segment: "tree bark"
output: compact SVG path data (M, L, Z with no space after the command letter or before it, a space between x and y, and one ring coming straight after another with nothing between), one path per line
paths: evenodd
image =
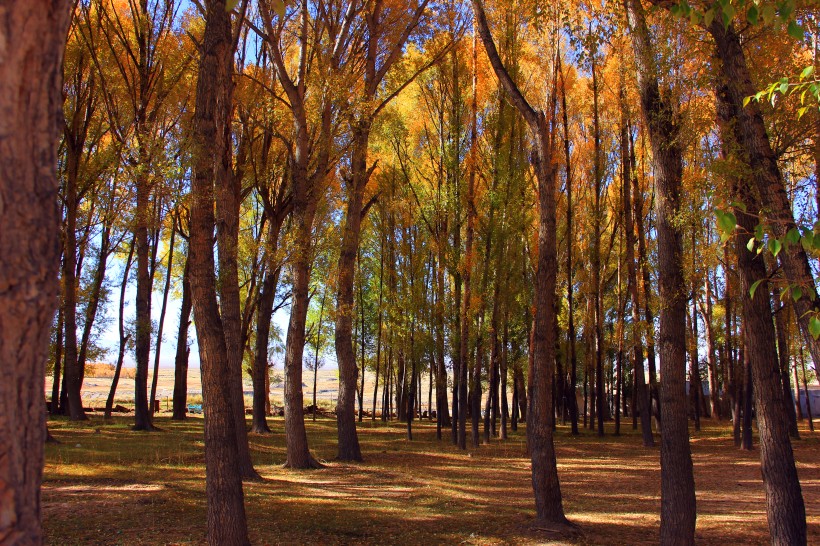
M233 412L230 386L226 381L230 373L226 342L217 301L213 238L215 225L214 206L214 184L228 184L223 163L230 140L231 78L234 51L233 47L230 16L224 0L207 0L206 5L205 26L200 55L194 119L192 198L189 247L190 280L197 337L200 349L205 423L205 452L207 508L207 542L212 545L249 545L248 539L237 443L236 422Z
M167 300L170 289L170 285L173 262L174 249L174 245L176 234L176 229L175 224L172 224L168 254L168 260L165 284L163 292L163 298L158 325L154 361L154 365L150 396L150 415L153 417L155 410L161 348L164 325L164 321L167 308Z
M0 149L0 322L0 453L0 544L38 544L43 542L40 497L43 463L43 449L46 433L43 388L49 340L59 293L57 278L60 255L58 185L56 181L58 121L62 116L62 81L60 67L73 2L58 0L26 2L3 2L0 10Z
M172 420L185 420L187 412L187 380L190 349L188 345L188 334L192 305L190 279L190 262L186 255L186 263L184 269L182 283L182 297L180 307L180 313L175 360L175 371L172 413Z
M661 374L664 386L660 391L660 406L663 431L661 442L661 513L660 540L662 544L693 544L696 518L695 490L686 416L685 382L686 344L686 294L684 288L682 235L678 217L681 206L681 183L683 166L677 121L677 110L668 98L661 95L653 46L640 0L624 0L638 69L638 80L642 111L648 129L655 169L657 230L660 298L664 303L660 317L659 345Z
M761 463L766 498L767 514L772 544L806 544L805 508L790 441L776 350L776 340L766 270L763 260L745 248L749 233L754 233L758 219L745 211L760 211L766 196L761 190L755 175L751 180L743 180L737 177L732 178L732 193L736 200L746 205L746 209L734 207L739 229L734 237L742 299L744 338L749 368L753 381L754 400L760 441ZM749 153L743 142L745 125L740 121L740 116L748 116L742 105L735 100L732 79L738 77L736 70L741 59L725 56L727 48L741 53L739 43L734 43L720 24L720 29L710 29L718 44L718 54L723 53L723 71L716 91L718 119L725 150L733 150L740 144L740 153ZM753 299L749 292L751 286L760 280Z
M472 0L476 28L497 78L509 96L511 101L524 118L535 141L535 148L531 156L538 184L539 215L538 236L538 258L535 284L533 354L532 378L531 385L533 396L528 414L528 435L532 461L532 480L535 498L537 520L560 526L568 524L563 508L551 425L549 415L553 406L551 384L553 379L555 362L555 295L557 271L556 214L555 206L556 176L554 161L554 136L550 131L546 114L532 108L508 73L501 60L492 37L481 0ZM554 119L556 95L554 84L552 95L552 107L548 115Z

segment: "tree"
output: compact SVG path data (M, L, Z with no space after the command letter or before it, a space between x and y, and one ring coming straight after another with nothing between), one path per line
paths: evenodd
M554 449L552 428L549 422L549 413L553 405L550 384L554 371L555 329L555 291L557 271L555 213L556 174L553 163L554 135L549 131L555 109L545 112L534 109L522 94L502 63L493 40L481 0L472 0L476 29L495 73L516 108L525 119L534 141L533 165L538 183L539 206L538 253L535 287L535 311L532 378L532 399L528 413L528 429L532 458L532 476L535 495L537 518L551 524L564 525L568 523L563 510Z
M4 461L0 471L0 541L11 544L37 544L43 541L40 508L40 485L42 477L45 422L43 387L49 336L58 296L57 272L59 267L59 216L56 175L58 128L62 102L61 62L73 3L57 1L4 2L0 6L0 26L5 47L0 59L0 141L0 199L3 209L0 219L0 357L0 455Z
M236 43L232 34L231 17L224 0L208 0L206 4L205 21L197 83L192 150L193 162L189 248L190 278L197 337L200 348L203 396L207 403L205 407L205 438L207 513L207 541L211 545L249 544L245 512L232 397L229 384L224 381L230 372L224 330L217 303L213 237L215 225L214 208L214 186L227 184L230 134L230 119L233 57Z
M660 539L662 543L694 544L696 513L694 480L688 435L685 394L686 322L686 300L683 290L682 236L678 218L681 202L680 194L683 164L679 141L678 113L667 91L665 97L661 92L653 47L640 0L624 0L637 66L642 112L648 129L656 175L656 206L658 245L660 297L665 302L660 319L660 362L663 385L660 404L663 427L661 442L661 491L662 501ZM643 376L643 363L635 372Z

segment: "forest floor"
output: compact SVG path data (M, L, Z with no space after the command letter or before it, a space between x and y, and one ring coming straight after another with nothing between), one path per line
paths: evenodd
M407 441L404 424L363 421L359 426L364 464L335 463L336 427L333 419L306 420L311 450L327 467L317 471L284 470L285 450L281 416L270 420L274 434L249 436L256 467L265 481L244 484L249 532L252 544L657 544L660 503L659 449L643 449L639 434L625 421L621 437L598 437L588 430L575 438L561 425L556 433L558 464L565 510L569 519L580 526L579 536L562 542L549 533L533 527L534 509L523 427L502 441L461 452L450 443L448 430L443 441L435 441L435 424L414 422L413 442ZM204 544L205 516L203 433L201 417L180 424L159 416L160 433L130 432L131 418L124 417L108 422L94 416L90 422L72 423L62 419L51 420L48 427L60 444L47 444L42 499L46 544ZM750 452L735 449L728 424L705 421L702 431L691 434L698 507L697 540L700 544L765 544L768 538L758 445ZM820 432L810 433L803 421L800 441L793 442L807 513L809 544L820 544Z

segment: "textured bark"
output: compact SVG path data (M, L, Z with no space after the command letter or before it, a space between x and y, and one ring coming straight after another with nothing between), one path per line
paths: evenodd
M0 426L0 544L17 545L42 544L40 493L43 464L43 447L46 436L43 388L50 333L58 299L57 273L60 266L58 187L56 178L58 122L62 117L62 87L60 67L72 2L52 0L25 2L0 1L0 257Z
M805 508L790 441L785 403L782 390L776 349L776 339L766 269L762 258L746 249L748 234L754 232L758 219L747 211L760 211L766 196L753 176L750 180L732 179L732 193L736 201L746 204L746 209L734 208L739 227L735 237L735 246L742 299L745 358L753 383L753 393L744 392L748 400L753 394L760 441L761 464L766 498L767 515L772 544L806 544ZM739 150L741 159L748 160L750 151L743 143L745 125L739 119L748 115L741 104L734 100L731 80L738 75L726 66L728 60L737 69L738 58L727 58L724 54L722 79L718 83L716 95L718 119L724 149ZM718 29L710 29L718 44L718 53L732 45L724 42L721 48L721 38L728 39L722 26ZM750 286L760 281L753 299L749 294ZM741 51L737 42L735 51Z
M261 285L257 313L257 326L253 365L252 369L253 391L252 422L251 431L260 434L266 434L271 432L266 419L266 403L268 399L267 379L269 375L268 358L268 346L270 334L270 328L279 276L281 269L275 262L275 258L281 226L284 220L284 214L269 219L268 232L266 238L266 263L264 269L264 278Z
M579 434L578 425L578 412L576 392L577 377L576 332L574 322L574 308L573 295L574 291L573 248L574 231L573 226L573 200L572 196L573 184L570 150L570 143L566 95L566 84L559 54L558 58L561 81L561 91L564 153L566 180L567 202L566 222L567 226L567 262L566 260L568 319L569 381L567 382L565 395L568 401L571 426L571 432L574 436Z
M538 185L539 214L538 237L538 256L535 285L532 380L530 384L533 394L528 415L528 440L532 461L532 480L535 498L537 520L562 527L568 523L564 514L553 441L553 434L549 415L553 406L551 384L553 378L555 361L555 296L557 268L555 191L557 176L554 163L554 136L550 131L545 113L534 110L524 97L502 63L491 34L481 0L473 0L472 4L478 32L495 73L514 105L524 118L535 141L532 159ZM554 117L556 92L553 88L550 118Z
M182 283L182 297L180 307L180 314L176 346L172 416L172 420L185 420L187 411L187 378L190 350L188 343L188 333L192 306L190 280L190 263L187 257L184 269Z
M194 120L192 196L189 247L190 280L197 337L200 349L205 422L205 453L207 509L207 542L212 545L241 545L249 543L247 530L237 444L236 423L233 412L230 386L226 381L230 372L225 336L217 302L213 236L215 227L214 206L214 184L227 184L223 163L230 140L230 106L233 53L230 16L223 0L210 0L206 3L205 26L199 63Z
M244 404L244 392L242 376L242 359L245 347L242 331L242 310L239 283L238 260L239 218L241 203L241 176L231 169L231 149L227 148L216 165L217 175L223 182L216 185L216 220L217 232L219 301L228 360L228 386L230 390L232 414L236 423L235 430L239 460L239 468L242 478L248 480L257 480L262 479L254 468L250 454ZM231 101L233 82L227 82L225 92L226 100Z
M150 413L153 418L155 409L160 357L162 341L162 334L164 327L164 321L167 309L168 293L169 295L174 252L174 244L176 236L176 232L175 225L172 225L172 229L169 242L168 259L163 297L158 326L154 360L153 374L150 395Z
M686 302L682 257L683 251L681 229L678 218L681 202L681 183L683 164L678 135L677 110L668 98L661 97L654 51L640 0L624 0L638 69L638 80L642 111L649 134L655 170L657 230L660 298L664 303L660 317L659 346L661 374L663 386L660 392L660 406L663 431L661 442L661 510L660 543L665 544L693 544L696 518L695 488L687 425L685 391L686 335Z
M358 373L352 335L353 326L355 265L359 246L365 185L369 176L367 169L367 146L369 141L370 123L364 123L355 128L354 140L355 144L351 160L352 178L347 181L347 209L337 269L337 308L335 326L335 346L339 372L339 384L337 405L338 459L346 461L362 461L355 421L355 407Z
M771 146L760 109L755 100L743 107L745 98L755 93L756 89L751 79L739 35L733 25L726 27L715 21L708 29L715 42L717 57L720 61L725 78L725 99L730 103L734 113L733 133L743 161L750 169L750 180L759 196L760 211L764 222L771 227L773 234L782 240L789 231L796 228L792 209L774 151ZM820 299L811 300L810 293L816 293L816 287L806 252L801 244L785 246L778 256L786 280L802 287L802 296L793 303L800 331L814 362L820 362L820 340L816 340L810 333L809 322L816 311L820 310Z

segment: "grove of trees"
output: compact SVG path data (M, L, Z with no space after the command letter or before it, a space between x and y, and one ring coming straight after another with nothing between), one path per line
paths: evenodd
M499 441L525 424L537 523L569 533L576 527L563 505L553 439L558 425L616 435L631 424L649 448L660 442L662 544L694 544L697 509L689 439L705 419L731 421L735 445L750 450L755 420L772 544L806 544L806 511L791 446L804 415L799 400L820 377L820 305L816 292L820 258L820 83L817 72L820 32L816 0L564 2L461 0L0 0L0 545L42 542L39 498L47 413L87 420L81 392L87 364L106 355L102 332L117 331L115 374L105 412L110 417L126 356L134 354L134 431L155 432L154 404L163 336L176 341L173 419L185 420L192 325L203 379L208 544L248 544L242 481L258 480L247 438L283 426L290 469L321 468L306 434L304 389L312 390L316 415L315 373L322 363L336 361L339 378L335 409L339 461L367 461L356 427L364 419L400 420L412 441L414 419L435 419L437 439L464 448ZM284 421L271 424L271 362L277 349L283 351ZM246 425L242 375L252 378L252 426ZM287 332L278 332L272 316L288 311ZM44 396L46 372L54 385Z

